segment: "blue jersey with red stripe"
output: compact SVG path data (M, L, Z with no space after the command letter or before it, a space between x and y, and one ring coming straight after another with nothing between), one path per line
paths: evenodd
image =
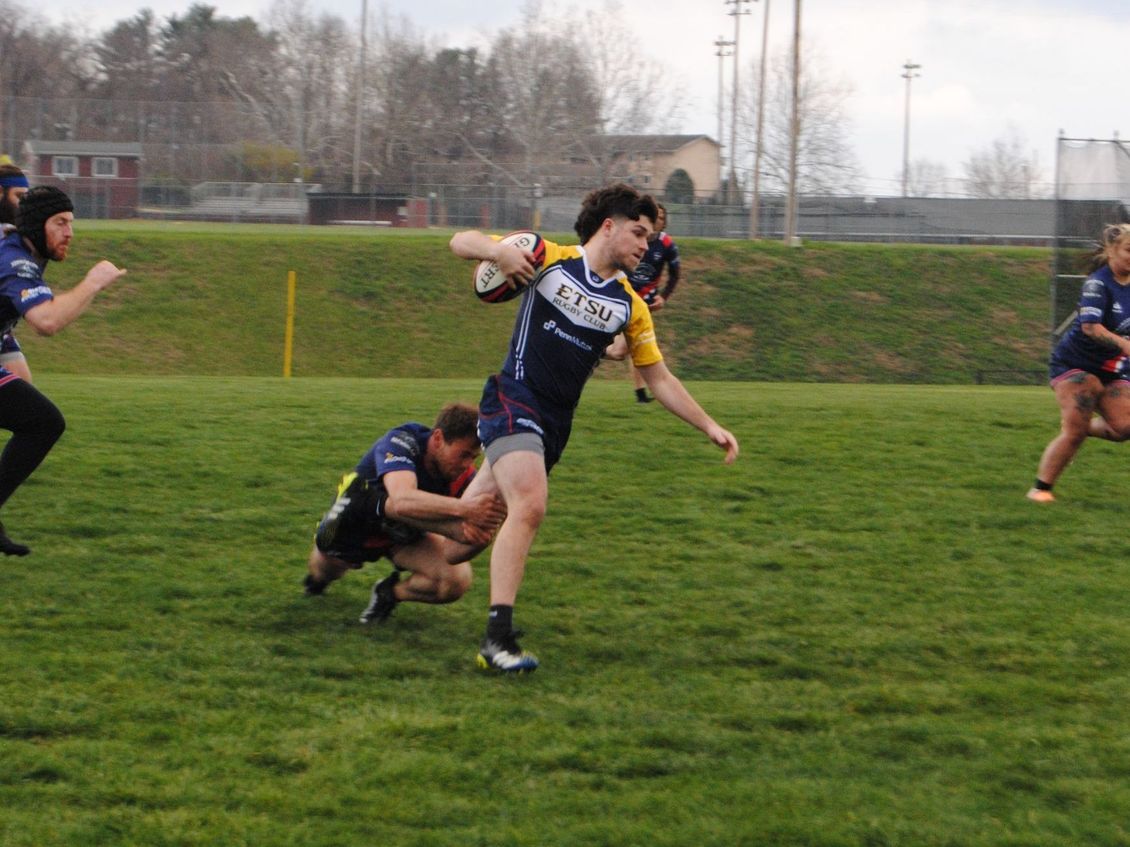
M371 482L381 479L386 473L404 470L415 473L417 480L417 489L430 493L458 497L474 475L474 468L469 469L455 481L450 482L429 472L424 461L428 442L433 430L417 422L409 422L392 429L375 442L358 463L355 469L359 476Z
M21 236L12 230L0 240L0 334L10 332L21 316L34 307L53 298L53 294L43 278L44 265L39 264L24 244Z
M13 334L13 330L20 317L33 307L53 299L53 293L42 278L44 266L39 264L23 242L22 238L12 227L4 225L0 239L0 354L20 353L20 347ZM12 378L12 374L0 365L0 379Z
M1112 332L1125 338L1130 338L1130 285L1122 285L1115 280L1109 265L1104 265L1089 276L1083 285L1077 315L1071 327L1056 345L1052 359L1064 367L1077 368L1088 372L1112 374L1125 373L1127 368L1127 357L1118 350L1094 340L1083 332L1082 325L1088 323L1098 323Z
M679 251L674 241L668 233L662 231L648 243L646 252L639 265L627 276L633 288L649 305L654 300L664 266L668 268L668 281L663 293L664 299L673 291L678 280L680 271Z

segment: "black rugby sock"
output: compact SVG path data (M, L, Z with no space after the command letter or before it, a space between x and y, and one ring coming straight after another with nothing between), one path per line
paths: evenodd
M513 607L509 605L499 604L490 606L486 635L488 639L496 640L511 633L513 626Z

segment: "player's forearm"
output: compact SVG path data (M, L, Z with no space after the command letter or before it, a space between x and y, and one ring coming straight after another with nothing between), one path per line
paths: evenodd
M476 230L469 230L456 233L451 239L449 243L450 248L457 257L465 259L484 259L494 261L498 259L499 242Z
M1130 355L1130 340L1122 337L1098 323L1082 323L1082 332L1095 342Z
M680 278L678 267L674 269L669 269L668 276L665 286L661 293L664 300L668 300L675 290Z
M384 512L386 516L394 520L409 521L442 521L450 519L463 519L463 506L458 499L435 494L417 489L398 493L390 493L385 503Z
M79 317L89 306L100 289L85 280L70 290L57 295L51 300L43 303L26 312L24 319L38 334L48 336L53 335L67 326Z
M718 426L693 397L677 377L670 373L663 364L659 364L645 369L640 369L643 376L656 400L669 411L704 433L709 433L711 426Z

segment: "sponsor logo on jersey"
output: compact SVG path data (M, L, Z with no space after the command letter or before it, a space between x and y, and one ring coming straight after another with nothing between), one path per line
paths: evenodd
M45 285L42 285L31 288L21 290L20 295L21 302L26 302L30 300L45 296L53 296L50 288Z
M390 453L385 453L385 464L402 463L415 467L415 463L409 457L401 456Z
M1092 317L1101 320L1103 312L1102 308L1092 307L1082 307L1079 311L1081 317Z
M593 349L592 345L579 338L564 331L557 325L556 321L551 320L544 323L543 327L546 331L551 332L557 337L587 351L591 351Z
M392 436L390 439L391 443L400 447L410 454L414 456L418 453L418 445L414 440L400 436Z
M21 257L12 260L10 266L17 276L23 279L30 279L35 280L41 278L41 271L38 265L31 259Z
M539 435L544 436L544 431L541 426L532 420L524 417L521 417L514 420L517 425L535 432Z

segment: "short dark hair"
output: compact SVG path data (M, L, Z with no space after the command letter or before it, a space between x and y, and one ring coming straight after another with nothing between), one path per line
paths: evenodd
M452 403L443 407L436 420L434 427L442 433L445 442L450 443L457 440L473 436L476 446L479 442L477 430L478 418L478 411L476 407L460 403Z
M640 194L635 188L625 183L613 183L603 188L592 191L584 198L580 212L573 227L583 244L592 238L606 219L616 217L638 220L642 217L647 217L653 222L657 221L658 211L655 199L648 195Z

